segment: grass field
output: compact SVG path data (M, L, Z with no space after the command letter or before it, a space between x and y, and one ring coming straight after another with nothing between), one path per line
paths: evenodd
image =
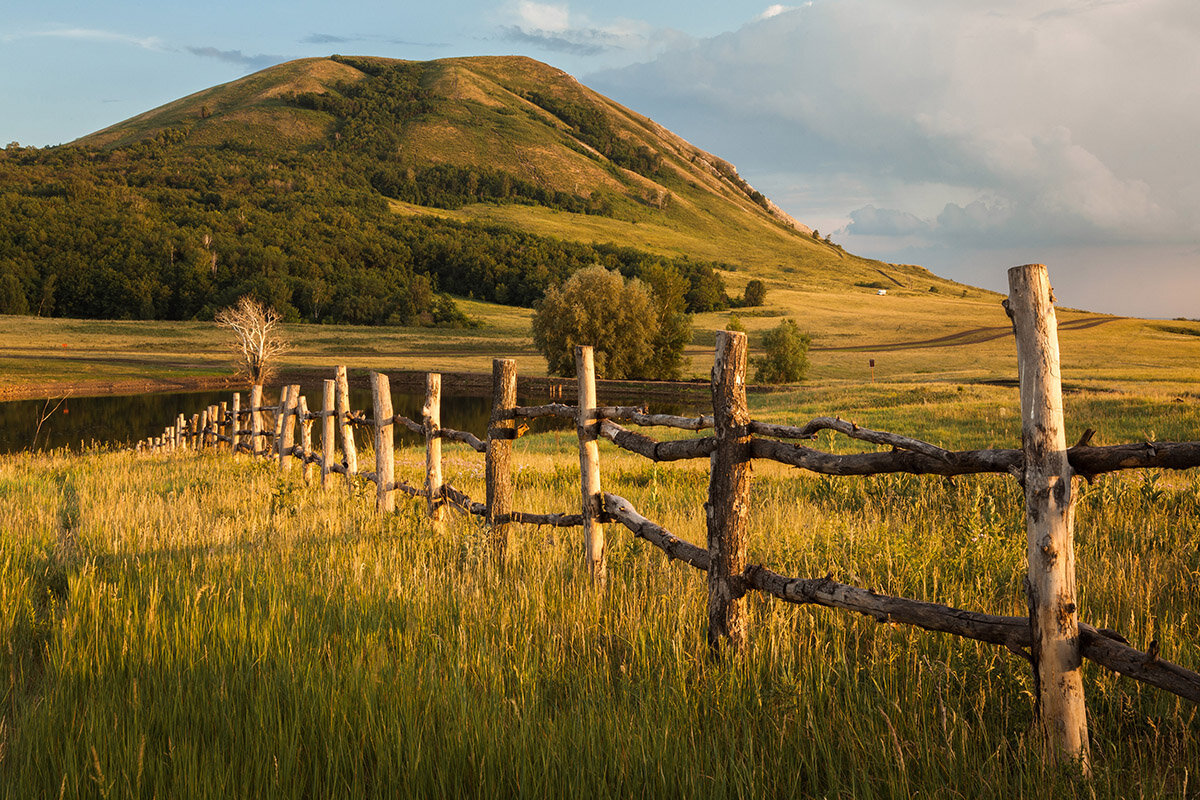
M1096 775L1090 783L1040 766L1033 724L1029 666L1002 649L830 611L752 599L752 649L747 659L716 663L705 655L703 577L610 524L608 591L596 593L585 574L578 531L516 527L503 570L491 562L485 529L456 515L438 531L405 499L397 516L377 517L370 492L321 491L265 463L216 455L148 456L95 452L16 455L0 460L0 636L0 663L8 676L0 706L0 793L5 797L645 796L650 797L1184 797L1195 792L1200 743L1196 706L1089 666L1084 669ZM1023 614L1024 538L1020 492L1010 479L819 478L756 464L750 559L799 577L826 575L888 593L1003 614ZM1120 631L1139 647L1157 638L1164 657L1194 668L1199 663L1200 479L1191 474L1109 476L1079 490L1077 546L1082 618ZM967 447L1011 443L1019 425L1010 387L877 387L859 401L874 423ZM703 542L706 464L655 466L604 446L604 485L687 540ZM574 435L563 431L517 441L517 508L558 512L579 504ZM1068 416L1086 417L1117 439L1183 435L1200 423L1194 403L1078 393L1068 396ZM786 403L782 394L755 397L755 418L788 421L836 398L815 389ZM447 448L447 479L482 498L482 461L474 452ZM409 448L399 453L401 476L418 481L422 452Z
M752 355L764 332L789 316L813 336L808 385L835 388L840 394L853 395L876 381L883 384L929 383L967 385L1016 380L1015 348L999 296L977 292L967 298L900 288L883 298L868 288L827 292L802 290L772 279L765 307L696 315L692 344L686 349L691 377L707 377L712 360L713 332L724 328L735 313L749 332ZM233 373L226 336L210 322L101 321L0 316L0 372L6 377L0 398L139 392L217 383ZM545 361L533 347L529 327L532 311L461 299L464 310L482 323L479 328L462 330L308 325L286 326L293 348L283 359L284 371L324 370L340 362L356 368L489 373L493 356L515 357L520 375L545 375ZM1060 309L1059 318L1064 380L1069 388L1181 395L1194 390L1200 378L1200 322L1130 319Z

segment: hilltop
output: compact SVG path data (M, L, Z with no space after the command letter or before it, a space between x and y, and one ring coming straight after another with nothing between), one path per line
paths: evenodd
M815 236L742 179L732 165L544 64L522 57L481 57L422 62L336 56L290 62L178 100L64 146L44 149L10 148L0 154L0 232L11 245L1 254L7 274L0 282L0 311L58 316L164 319L204 318L242 293L253 292L299 321L457 325L464 319L446 293L526 307L574 269L596 261L635 275L653 264L677 271L689 280L688 307L696 313L718 309L753 276L784 290L870 293L876 288L982 299L990 294L941 279L916 266L885 264L857 257Z

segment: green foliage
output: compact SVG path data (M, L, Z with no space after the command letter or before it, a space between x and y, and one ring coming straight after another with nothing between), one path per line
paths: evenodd
M594 104L585 104L555 97L540 92L530 92L525 95L526 99L557 117L573 128L573 133L579 140L608 158L615 164L648 177L654 177L658 175L662 166L662 156L643 145L636 145L624 139L612 125L605 110Z
M593 346L597 377L614 379L676 377L681 368L683 347L690 339L690 325L680 311L657 304L651 290L640 280L623 278L620 273L595 264L575 273L560 287L552 287L538 305L532 321L533 343L546 359L550 374L575 375L574 349L577 344Z
M763 356L754 360L756 371L755 380L760 383L792 383L802 381L808 369L808 349L812 338L802 332L792 319L785 319L775 328L766 333L763 340Z
M744 291L743 300L743 305L749 307L755 307L762 306L765 302L767 294L767 290L764 282L759 279L752 279L747 284Z
M735 331L745 333L746 329L744 325L736 314L731 314L724 329L730 331Z

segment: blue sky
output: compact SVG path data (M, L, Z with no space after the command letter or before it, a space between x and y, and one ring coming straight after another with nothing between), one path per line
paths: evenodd
M1129 315L1200 318L1200 6L1192 0L1016 0L988 4L967 0L817 0L789 5L752 2L470 0L466 2L176 2L42 0L6 9L0 30L0 140L40 146L65 142L187 94L292 58L339 53L421 59L480 54L524 54L553 64L737 165L745 178L795 216L858 253L890 261L922 264L948 277L1003 291L1007 266L1039 260L1049 266L1059 300L1066 305Z

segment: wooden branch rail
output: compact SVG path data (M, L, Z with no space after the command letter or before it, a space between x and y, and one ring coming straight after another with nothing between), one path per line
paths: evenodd
M636 453L656 462L664 462L709 457L716 447L716 439L712 437L694 439L659 441L627 429L608 419L602 419L599 424L601 436L621 448Z
M517 407L515 362L503 358L493 361L493 403L486 437L441 427L441 377L430 373L420 422L393 412L388 376L372 372L373 415L351 410L345 366L325 383L321 411L310 413L297 385L283 388L278 405L264 406L261 387L251 387L249 404L212 405L189 418L181 414L160 435L138 445L147 451L219 448L278 459L280 471L300 459L306 481L313 465L320 465L323 486L333 474L344 475L349 489L364 480L374 483L378 510L392 513L397 492L422 501L436 526L448 507L485 520L495 557L502 561L512 524L582 528L581 555L598 587L606 578L605 524L615 521L673 558L707 573L707 635L714 654L747 646L749 622L743 596L753 590L796 605L819 605L1002 646L1030 661L1034 670L1039 725L1050 759L1071 760L1088 770L1088 739L1078 664L1082 658L1200 704L1200 673L1160 659L1155 644L1142 653L1112 631L1099 630L1078 620L1074 583L1071 478L1139 468L1183 470L1200 467L1200 442L1152 442L1093 447L1087 434L1068 449L1063 432L1054 317L1044 268L1033 264L1010 271L1010 310L1018 343L1023 423L1022 448L952 451L906 436L864 428L834 417L818 417L799 427L750 420L745 400L746 339L739 333L719 332L712 385L713 414L690 417L650 413L643 407L597 405L591 348L576 350L578 403ZM896 473L949 476L998 474L1014 476L1025 489L1029 616L999 616L884 595L825 578L792 578L747 560L745 531L750 510L750 463L759 457L825 475L862 476ZM598 439L658 463L709 457L711 477L705 506L707 541L702 547L682 539L639 513L629 501L602 489ZM512 460L519 419L554 417L573 420L579 441L580 513L534 513L515 510ZM478 502L443 480L441 440L464 443L485 456L486 502ZM425 487L395 478L393 431L397 425L425 439ZM890 450L837 455L783 440L811 440L824 429ZM626 429L621 423L696 431L713 429L712 436L663 441ZM370 428L375 445L375 470L359 473L354 427ZM310 425L321 421L319 453L314 447ZM264 424L262 412L273 412L273 431ZM295 424L300 423L300 444L295 444Z

